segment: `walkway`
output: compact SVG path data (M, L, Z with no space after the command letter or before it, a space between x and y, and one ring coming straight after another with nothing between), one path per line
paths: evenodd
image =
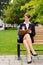
M43 55L38 55L40 56L34 57L32 55L32 63L31 64L27 64L27 60L25 55L21 55L21 60L17 60L17 55L5 55L1 56L0 54L0 65L43 65Z

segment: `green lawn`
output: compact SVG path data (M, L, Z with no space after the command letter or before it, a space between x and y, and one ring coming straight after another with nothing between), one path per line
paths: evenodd
M5 31L0 31L0 55L11 54L17 54L17 30L3 30ZM43 50L43 46L34 46L34 49L38 50L36 49L41 50L39 49ZM38 54L43 54L43 51L39 51L41 52L37 51ZM21 51L21 54L26 54L26 51ZM24 49L24 46L21 46L21 49Z

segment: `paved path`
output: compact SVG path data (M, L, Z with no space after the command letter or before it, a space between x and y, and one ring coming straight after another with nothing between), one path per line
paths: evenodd
M0 55L0 65L43 65L43 55L38 55L40 56L34 57L32 55L32 63L31 64L27 64L27 60L25 55L21 55L21 60L17 60L17 55Z

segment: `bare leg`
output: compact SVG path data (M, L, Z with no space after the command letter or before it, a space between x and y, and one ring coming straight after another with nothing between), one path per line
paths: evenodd
M36 53L33 48L30 36L31 35L27 34L23 37L25 38L27 42L29 47L30 47L30 51L31 50L33 54L37 54Z
M26 40L25 38L23 41L23 43L26 49L27 53L27 57L28 61L31 61L31 58L30 49Z

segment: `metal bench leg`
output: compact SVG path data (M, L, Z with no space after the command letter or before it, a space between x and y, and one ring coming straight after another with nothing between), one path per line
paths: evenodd
M20 43L19 45L18 43L17 48L18 60L20 60Z

